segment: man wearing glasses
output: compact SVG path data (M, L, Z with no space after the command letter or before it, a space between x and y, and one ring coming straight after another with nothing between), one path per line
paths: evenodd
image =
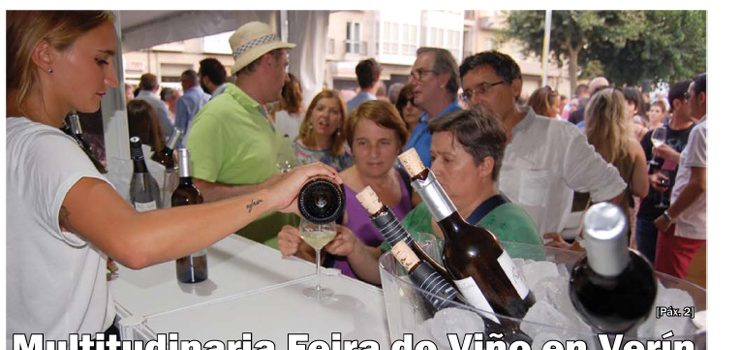
M460 84L456 61L449 51L439 48L420 47L417 51L417 59L413 65L409 81L413 88L413 103L424 112L420 117L420 121L412 132L404 149L415 148L426 167L431 167L430 145L431 141L431 135L427 130L428 122L433 119L461 109L457 101L457 95Z
M462 98L469 106L479 106L488 110L502 121L507 131L510 142L506 149L501 170L499 188L515 203L523 207L535 222L540 233L561 233L564 227L566 215L570 212L574 191L589 192L593 202L617 200L626 187L616 168L609 164L589 145L585 136L572 124L538 115L529 107L518 106L516 102L522 91L521 67L509 56L493 50L479 53L465 59L460 68L463 88ZM560 236L548 234L544 238L555 238Z

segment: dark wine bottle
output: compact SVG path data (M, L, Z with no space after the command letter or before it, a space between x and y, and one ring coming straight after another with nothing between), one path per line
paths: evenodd
M149 172L146 165L143 153L141 142L139 137L135 136L130 138L130 145L131 157L133 161L134 169L129 189L130 199L135 209L140 212L162 208L162 205L159 186L153 177Z
M159 152L154 152L151 159L163 165L167 169L176 169L177 165L178 165L175 159L175 148L183 132L178 128L174 128L172 135L168 139L164 148Z
M159 152L154 152L151 159L161 164L165 167L164 178L161 180L163 185L161 190L163 206L165 208L171 207L171 201L172 194L179 182L178 178L177 165L175 158L174 150L183 132L178 128L174 128L172 135L169 138L164 149Z
M425 261L438 273L448 280L452 280L452 278L445 268L427 254L417 243L400 223L391 210L378 201L376 193L369 187L367 187L355 196L371 214L370 218L375 227L380 231L391 246L394 246L397 242L402 241L421 259Z
M173 193L171 201L173 207L198 204L203 203L203 198L200 192L193 183L191 173L189 154L187 149L182 148L178 150L179 171L180 173L179 184ZM176 273L178 281L185 283L195 283L205 281L208 277L206 248L189 255L176 259Z
M392 247L391 253L407 272L412 282L423 291L422 295L429 303L434 311L456 306L453 302L463 305L467 304L465 300L456 289L448 272L441 267L442 273L433 266L438 264L419 247L389 208L381 203L375 192L368 186L356 195L357 200L369 211L371 222L381 232ZM482 315L486 336L492 336L493 333L506 335L504 341L510 343L519 340L531 343L532 339L526 334L520 331L514 321L506 319L500 319L491 313Z
M454 279L455 284L468 303L482 310L521 319L535 302L535 297L530 291L519 270L494 234L488 230L468 223L462 218L433 173L423 165L415 149L409 149L398 157L400 161L412 178L412 187L419 194L442 231L445 237L443 252L443 261L447 270Z
M584 217L584 239L586 254L572 269L569 292L572 303L587 322L598 331L610 333L625 333L650 314L657 292L657 280L651 265L645 257L628 247L627 231L629 227L626 217L619 207L610 203L599 203L589 208Z
M344 194L341 187L326 179L319 178L310 181L303 186L300 191L298 197L298 207L301 214L305 219L313 223L320 224L324 224L336 221L343 214L345 205Z
M103 174L107 173L107 170L101 161L96 158L93 153L90 144L83 138L83 131L78 114L74 111L67 116L64 126L60 129L73 138L80 147L85 153L99 172Z

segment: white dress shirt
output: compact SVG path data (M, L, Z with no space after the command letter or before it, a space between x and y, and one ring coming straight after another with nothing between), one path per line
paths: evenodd
M586 137L571 123L537 115L528 107L527 115L512 129L512 140L506 149L499 180L499 189L515 203L524 208L534 221L540 233L553 232L561 232L565 223L564 219L571 211L574 190L581 192L590 192L593 203L608 200L622 193L626 186L617 169L603 159L587 141Z

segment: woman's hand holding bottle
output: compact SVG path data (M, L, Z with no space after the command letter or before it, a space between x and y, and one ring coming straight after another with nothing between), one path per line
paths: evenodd
M280 180L268 187L272 199L276 200L275 206L276 210L287 213L298 213L297 198L299 192L305 183L317 177L323 177L328 179L337 184L341 184L342 181L335 169L322 163L317 162L295 168L282 176Z

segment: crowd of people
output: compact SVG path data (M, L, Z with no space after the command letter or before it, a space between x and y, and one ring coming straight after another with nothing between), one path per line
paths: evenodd
M706 73L672 85L666 100L645 101L638 89L612 87L604 76L579 86L571 100L546 85L522 100L522 74L518 63L505 53L493 50L476 53L458 63L448 49L420 47L406 84L392 85L386 98L379 63L370 57L357 63L358 95L345 102L339 92L327 88L314 96L303 96L300 79L287 72L291 43L283 42L269 25L254 21L239 27L229 39L234 58L231 78L216 58L200 60L198 69L181 73L182 96L160 88L156 75L144 74L138 87L126 86L129 134L140 137L148 153L160 152L177 127L184 134L179 145L190 150L194 182L204 197L205 204L137 213L93 166L72 140L58 129L69 111L95 112L106 89L118 86L113 59L117 41L110 13L93 11L46 12L19 11L8 17L7 166L8 201L19 204L8 208L8 286L8 334L44 331L48 337L61 337L71 332L93 333L112 329L112 305L105 281L105 261L109 257L129 267L140 268L187 255L233 233L276 247L286 256L294 255L314 262L316 252L300 239L295 197L302 184L317 176L328 177L342 186L347 204L334 240L324 248L323 265L338 268L343 274L379 285L378 257L390 248L354 196L369 185L417 240L429 234L444 238L428 209L411 190L408 176L396 163L397 155L415 147L425 165L433 171L464 219L494 231L506 246L509 242L578 249L582 214L593 202L610 201L620 206L629 218L632 242L660 271L685 278L689 262L706 241ZM23 277L41 272L49 277L72 271L80 275L48 290L49 279ZM655 128L667 128L666 142L654 147L650 140ZM75 89L68 86L74 75Z

